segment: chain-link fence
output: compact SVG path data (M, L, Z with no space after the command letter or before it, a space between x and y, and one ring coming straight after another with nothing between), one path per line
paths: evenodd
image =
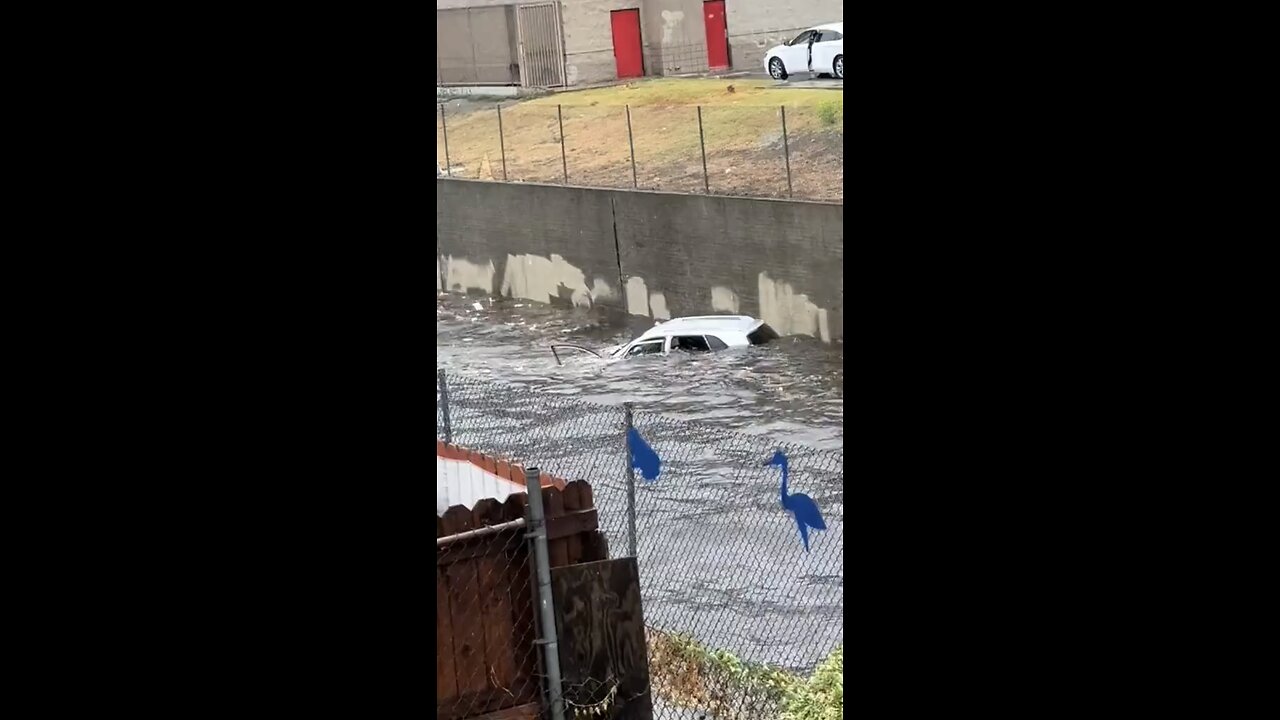
M598 405L557 394L437 371L438 437L476 450L539 466L545 473L590 481L611 556L637 556L648 639L655 718L709 717L760 720L778 716L817 666L829 660L843 643L843 455L663 417L660 407ZM649 481L630 467L627 428L633 427L661 461L660 475Z
M522 521L515 526L477 539L458 534L438 539L436 576L437 592L437 710L441 717L470 718L503 709L540 706L542 680L535 636L534 605L531 565Z
M832 91L830 98L815 105L790 107L743 104L665 107L618 105L557 105L521 103L466 110L437 105L437 164L448 177L567 184L577 186L671 191L704 194L842 201L843 197L843 95Z

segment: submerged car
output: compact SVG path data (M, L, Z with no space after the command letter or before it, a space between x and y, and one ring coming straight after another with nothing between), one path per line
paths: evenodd
M828 74L843 80L843 22L815 26L805 30L787 43L773 47L766 52L764 61L766 70L775 80L786 80L791 73L806 72L811 75Z
M577 345L552 345L553 353L560 364L559 349L570 349L582 351L610 361L644 355L666 355L674 351L705 352L763 344L778 337L777 333L761 320L747 316L733 315L711 315L676 318L668 321L660 321L639 337L628 343L607 348L599 352Z

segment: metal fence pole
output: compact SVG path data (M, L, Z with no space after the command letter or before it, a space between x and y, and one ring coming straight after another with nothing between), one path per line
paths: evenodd
M560 141L562 152L563 184L567 184L567 158L565 148L565 140L563 127L562 110L562 106L557 104L557 110L560 134Z
M791 170L789 160L789 143L786 123L785 106L780 106L781 110L782 124L782 130L784 142L784 158L786 166L786 173L788 193L788 198L793 197Z
M539 642L544 648L546 674L550 698L552 720L564 720L564 710L558 654L558 641L553 606L548 548L547 544L546 525L541 489L539 468L531 467L525 470L529 506L529 538L533 541L542 637Z
M626 114L628 135L631 157L631 166L633 177L633 189L638 188L637 173L636 166L630 109L628 104L626 107Z
M631 460L630 431L633 427L633 405L629 401L623 404L624 409L625 423L624 435L627 455L626 462L627 484L627 514L628 542L629 556L637 557L637 542L635 496L635 473Z
M440 406L442 414L444 437L446 443L452 443L452 438L447 381L445 371L442 369L437 372L438 386L440 394Z
M507 168L507 164L505 156L505 146L502 117L501 112L501 105L498 103L497 108L500 142L500 151L502 160L503 178L504 182L508 180Z
M445 118L445 104L440 104L441 123L443 135L445 155L446 157L446 171L448 176L452 178L451 163L449 155L447 136L447 126Z
M709 182L706 159L704 135L701 108L700 104L697 108L697 110L701 150L702 154L702 161L704 173L704 190L709 195Z

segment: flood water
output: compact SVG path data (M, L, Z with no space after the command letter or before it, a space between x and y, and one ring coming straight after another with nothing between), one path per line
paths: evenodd
M562 354L566 364L558 365L549 348L551 343L576 343L597 348L628 341L639 333L636 327L604 327L585 311L516 301L442 294L437 299L437 367L449 373L450 423L455 443L536 462L545 472L589 480L612 557L628 556L630 538L635 537L646 624L673 633L688 633L710 647L729 650L742 659L807 671L843 639L843 348L807 338L785 338L761 347L702 354L642 357L611 364L581 353ZM635 403L635 426L663 459L662 474L653 482L636 479L634 537L629 527L623 402ZM810 552L804 552L794 518L780 506L779 468L764 465L778 447L789 456L791 493L806 493L819 506L828 530L812 534Z
M719 427L824 449L843 448L843 345L827 345L809 337L783 338L768 345L711 354L674 354L668 357L644 357L608 365L582 353L562 353L566 365L558 367L550 349L551 343L578 343L595 349L632 340L640 331L616 327L602 327L585 312L517 301L445 295L437 299L437 367L478 377L487 377L608 405L630 401L674 418L711 422Z

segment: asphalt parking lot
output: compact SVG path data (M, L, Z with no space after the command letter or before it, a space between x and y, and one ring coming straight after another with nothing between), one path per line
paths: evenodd
M788 80L774 82L772 86L782 88L815 88L822 89L843 90L843 79L839 79L829 76L811 76L807 73L797 73L791 75ZM756 72L744 72L728 73L721 76L727 78L739 77L763 80L772 80L767 72L762 71Z

